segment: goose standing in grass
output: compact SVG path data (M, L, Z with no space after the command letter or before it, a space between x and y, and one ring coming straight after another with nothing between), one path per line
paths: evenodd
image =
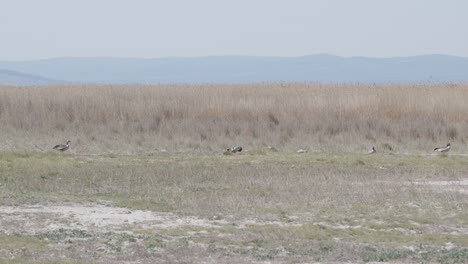
M377 152L374 146L372 148L368 153L369 154L373 154Z
M69 143L71 143L71 141L69 140L64 144L60 144L53 147L53 149L59 151L63 151L61 152L68 150L69 148Z
M234 153L240 152L242 151L242 147L240 146L232 146L232 147L227 149L227 151Z
M448 152L451 148L451 146L449 142L446 146L446 147L439 148L435 148L434 151L443 152Z

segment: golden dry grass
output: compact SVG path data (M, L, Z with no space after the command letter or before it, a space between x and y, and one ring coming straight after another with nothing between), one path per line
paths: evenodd
M163 148L172 151L218 151L233 144L241 144L246 149L256 149L270 145L283 150L294 150L301 148L319 151L364 151L374 144L379 149L399 151L430 151L435 146L444 145L448 142L455 142L453 151L463 152L468 136L468 85L372 86L359 85L343 86L296 84L259 84L255 85L153 86L68 86L46 87L0 87L0 120L3 136L2 140L9 142L2 149L48 149L49 145L71 138L75 153L91 153L97 151L144 153Z

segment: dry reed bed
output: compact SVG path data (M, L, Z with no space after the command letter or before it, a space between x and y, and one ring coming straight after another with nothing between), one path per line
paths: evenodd
M373 86L357 85L340 86L305 84L257 84L253 85L155 86L67 86L45 87L0 87L0 121L4 134L8 134L14 145L19 143L10 136L31 135L43 141L71 138L76 146L90 141L101 148L116 151L119 147L128 149L137 146L140 150L146 146L180 150L204 149L215 150L236 143L255 148L269 145L290 150L301 147L319 150L342 151L362 150L370 145L384 146L403 151L410 149L427 150L427 145L442 144L456 140L459 152L463 152L468 135L468 85Z

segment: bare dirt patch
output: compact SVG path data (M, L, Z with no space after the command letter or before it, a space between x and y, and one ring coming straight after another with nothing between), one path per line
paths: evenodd
M430 187L435 190L440 191L453 191L458 192L464 194L468 194L468 179L461 179L463 180L453 181L420 181L412 182L412 183L420 185L425 185Z
M104 232L120 230L139 230L162 229L171 229L183 227L204 228L217 228L225 226L233 226L240 228L251 225L269 225L288 226L299 225L299 223L286 223L279 221L263 221L254 219L232 220L220 219L216 217L212 219L205 219L192 216L182 216L171 213L139 210L132 210L125 208L113 207L97 204L71 204L67 205L39 205L29 206L25 205L16 207L10 206L6 206L0 207L0 226L4 233L8 235L16 233L30 235L62 229L75 229Z

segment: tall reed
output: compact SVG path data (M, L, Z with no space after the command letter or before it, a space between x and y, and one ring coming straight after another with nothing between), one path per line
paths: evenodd
M69 139L82 146L83 152L90 143L102 150L140 151L148 147L155 149L163 148L186 151L195 150L213 151L234 144L242 144L251 148L260 148L267 145L290 150L301 147L313 150L346 151L359 151L371 145L375 145L391 149L398 148L403 151L409 148L422 150L434 145L443 145L449 142L458 142L458 150L462 151L468 136L468 85L420 85L416 86L394 85L387 86L363 85L326 85L290 83L280 84L173 86L62 86L40 87L0 87L0 122L3 139L9 142L9 147L24 148L24 136L36 145L46 142Z

